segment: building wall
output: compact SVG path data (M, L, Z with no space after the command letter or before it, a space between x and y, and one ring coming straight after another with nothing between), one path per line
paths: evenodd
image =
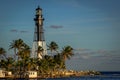
M0 70L0 77L5 77L5 73L2 71L4 70Z
M37 71L28 71L29 75L29 78L36 78L37 76Z

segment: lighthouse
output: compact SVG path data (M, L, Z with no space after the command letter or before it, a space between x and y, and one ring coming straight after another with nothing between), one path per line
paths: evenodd
M35 17L34 19L35 23L34 36L33 44L32 51L32 57L42 59L44 55L47 55L47 52L45 39L44 34L43 23L44 19L42 14L42 10L38 5L38 9L37 7ZM41 51L38 51L38 47L41 48Z

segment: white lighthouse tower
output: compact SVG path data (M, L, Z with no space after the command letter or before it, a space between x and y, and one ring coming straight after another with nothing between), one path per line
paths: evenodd
M46 42L45 41L44 34L43 23L44 19L42 15L42 10L38 5L38 8L36 10L36 14L34 19L35 23L35 27L34 36L33 46L32 51L32 57L42 59L44 55L47 55ZM38 47L40 47L44 50L41 51L40 50L38 54Z

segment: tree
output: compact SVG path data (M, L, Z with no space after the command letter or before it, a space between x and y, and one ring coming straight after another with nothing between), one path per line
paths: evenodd
M63 63L64 65L61 54L59 53L55 55L54 56L54 60L56 65L55 66L56 69L60 69L64 68L63 65L64 67Z
M38 68L41 73L48 73L50 71L49 60L48 60L44 58L40 60L38 60L37 65L38 63Z
M66 59L70 59L70 57L74 55L73 52L73 48L70 46L65 46L62 50L61 55L64 63L63 64L63 68L67 68L65 66L65 61Z
M36 52L37 52L37 56L41 58L42 60L42 54L44 50L41 46L38 46L38 48Z
M62 50L61 55L62 53L62 57L65 62L66 59L70 59L70 57L74 55L73 52L73 48L70 46L65 46Z
M14 66L13 66L15 61L14 60L12 57L8 57L6 61L6 66L8 67L6 67L8 71L13 70Z
M29 62L30 56L30 52L31 52L30 48L27 44L23 43L23 48L18 52L18 56L19 56L22 62L21 61L22 65L23 66L21 66L24 71L25 71L27 67L26 67L28 60Z
M1 59L3 60L0 60L0 68L7 68L6 60L5 59Z
M49 45L46 46L48 46L48 50L52 51L51 52L51 54L54 50L56 53L58 48L59 48L56 42L52 41Z
M0 57L4 58L5 57L6 58L5 54L6 52L4 48L0 48Z
M30 57L30 52L31 52L30 48L27 44L23 43L22 49L18 52L18 56L23 60Z
M16 53L20 53L19 52L23 47L23 40L21 39L17 39L19 40L12 40L14 41L10 44L10 48L8 49L14 49L15 57L19 54ZM19 55L18 58L19 60Z
M44 49L40 46L38 46L38 48L37 52L40 53L44 51Z
M21 74L21 71L25 71L26 70L26 66L25 66L27 63L27 61L30 56L30 48L27 44L26 45L22 39L17 39L19 40L13 40L13 42L11 44L9 49L14 49L15 55L16 58L17 56L17 61L15 63L16 68L14 68L18 70L18 74L20 72Z
M27 70L36 70L37 66L37 57L36 59L32 58L29 58L26 64L27 68Z
M0 61L0 67L3 68L4 68L8 71L12 70L14 67L13 68L14 60L12 57L7 57L9 58L3 59Z

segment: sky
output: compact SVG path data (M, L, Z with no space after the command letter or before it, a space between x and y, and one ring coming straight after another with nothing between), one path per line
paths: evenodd
M74 55L71 59L66 61L66 63L67 69L80 70L87 70L108 71L120 71L120 4L120 0L0 0L0 47L2 47L6 49L8 55L13 54L12 50L8 50L9 46L12 41L20 38L32 48L35 23L33 19L35 18L35 10L38 6L38 5L42 8L44 20L44 32L46 42L48 45L51 41L55 41L59 46L61 51L64 46L68 45L72 46L75 50L74 51Z

